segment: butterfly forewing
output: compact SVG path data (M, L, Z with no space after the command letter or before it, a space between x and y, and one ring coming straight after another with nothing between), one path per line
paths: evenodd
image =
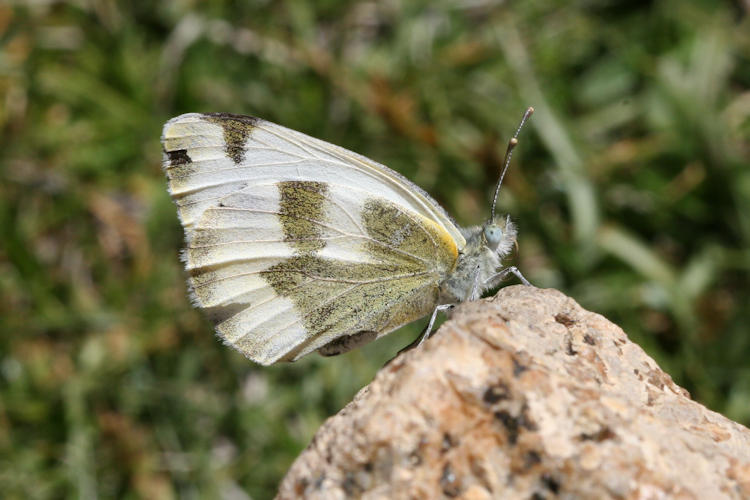
M164 128L165 171L187 235L186 264L195 303L208 311L223 339L257 362L269 364L279 360L292 360L351 334L371 331L374 338L429 313L437 302L438 284L453 267L464 238L435 201L394 172L354 153L258 119L233 115L205 115L189 114L170 120Z

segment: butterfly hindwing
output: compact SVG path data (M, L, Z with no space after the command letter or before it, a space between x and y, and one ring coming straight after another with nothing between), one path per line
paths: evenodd
M256 362L268 364L281 360L292 360L328 344L344 351L347 343L342 338L362 332L360 339L376 337L429 313L437 302L438 283L453 267L464 238L434 200L394 172L359 155L262 120L234 115L208 115L188 114L169 121L164 128L165 170L186 234L185 260L194 301L211 316L221 337Z

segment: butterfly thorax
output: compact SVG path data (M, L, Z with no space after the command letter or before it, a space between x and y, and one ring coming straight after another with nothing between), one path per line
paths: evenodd
M496 275L501 266L502 260L511 250L516 238L516 229L514 224L508 219L499 218L484 225L463 229L466 245L460 250L455 269L440 283L440 295L439 300L441 304L453 304L476 299L480 297L484 291L496 285L492 277Z

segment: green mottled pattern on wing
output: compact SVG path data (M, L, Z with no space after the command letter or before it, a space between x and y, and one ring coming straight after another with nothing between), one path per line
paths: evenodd
M280 218L286 242L292 246L297 254L308 254L321 249L325 246L325 240L321 239L322 233L322 227L318 221L323 221L325 216L324 212L326 204L327 184L319 182L299 181L288 181L277 183L280 195Z
M321 225L326 225L324 205L319 203L325 195L325 187L313 182L279 183L281 199L294 199L294 213L286 211L282 200L282 224L285 236L299 246L301 241L305 243L295 256L271 267L262 274L278 295L291 299L300 318L310 336L310 341L297 349L300 355L343 335L349 335L362 331L372 331L383 334L429 313L436 304L438 284L455 263L457 249L448 236L434 223L378 197L365 200L361 217L366 234L360 249L367 254L367 262L343 262L313 254L306 240L319 233ZM321 248L325 241L319 240Z

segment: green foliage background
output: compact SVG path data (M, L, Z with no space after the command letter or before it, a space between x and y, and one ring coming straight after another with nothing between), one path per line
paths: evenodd
M337 412L423 325L417 324L346 356L258 368L214 339L210 325L188 303L178 254L183 237L160 170L162 122L184 111L225 111L260 116L367 155L405 174L429 191L463 224L482 223L507 140L528 104L537 110L522 138L499 203L520 225L518 265L537 286L558 288L619 324L701 403L750 425L750 141L750 4L746 1L466 1L194 1L37 0L0 5L0 490L5 498L246 498L269 498L289 465L325 418Z

